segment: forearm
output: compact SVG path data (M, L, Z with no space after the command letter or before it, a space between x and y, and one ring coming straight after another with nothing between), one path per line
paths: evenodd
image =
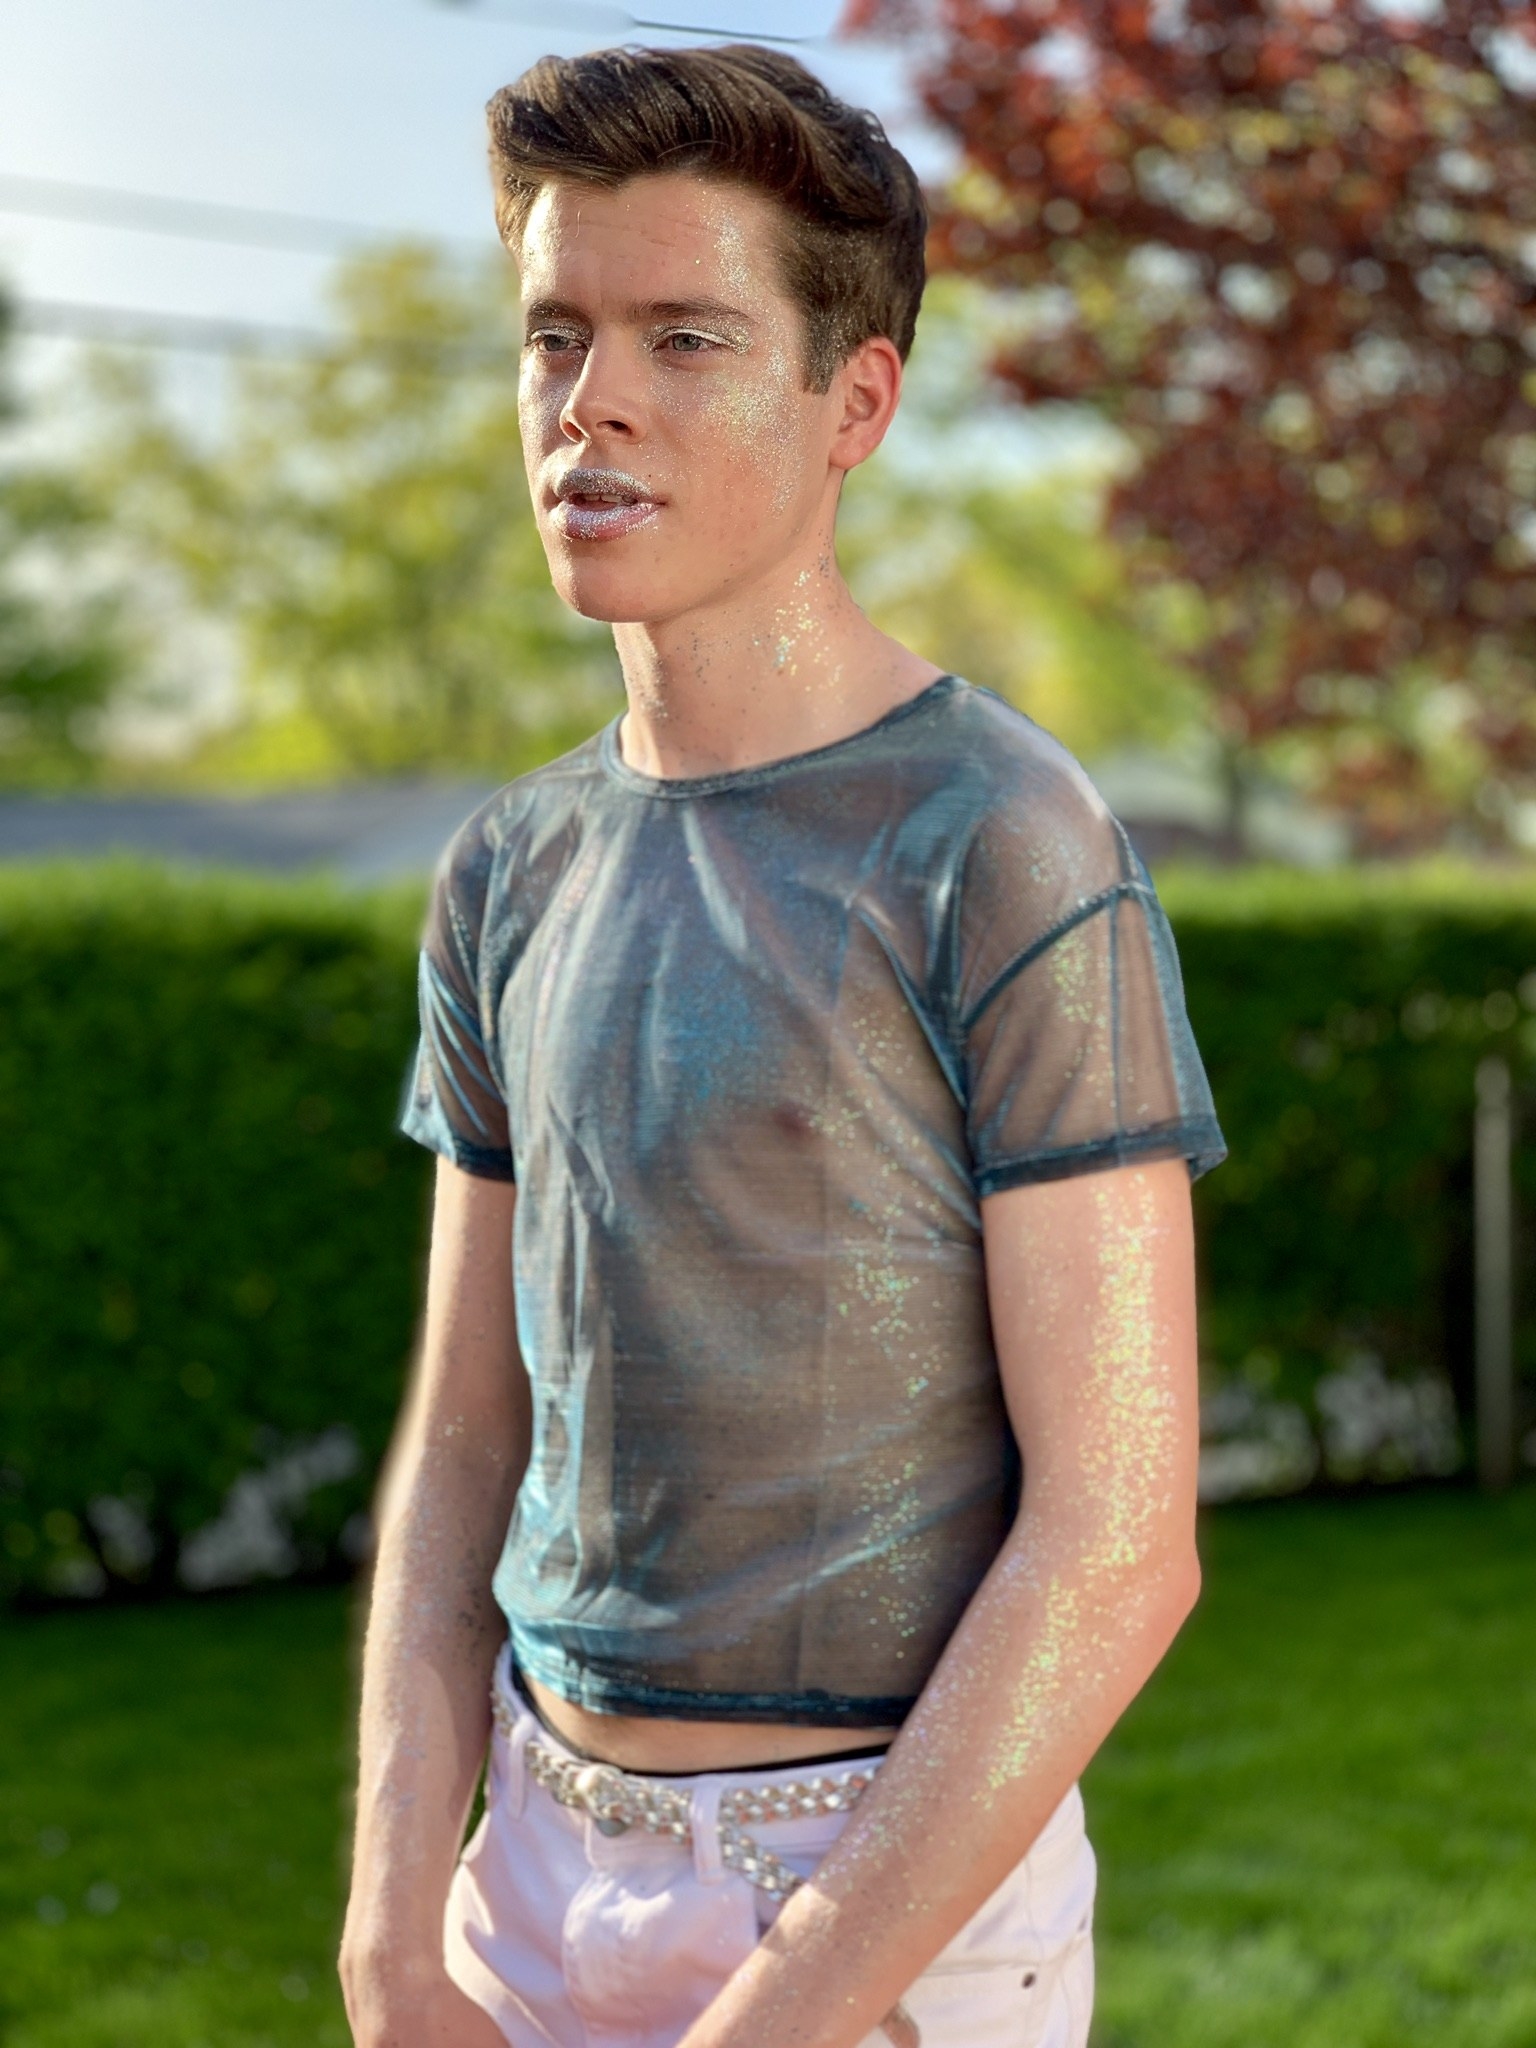
M874 2029L911 1983L1013 1869L1159 1660L1193 1602L1199 1579L1192 1549L1174 1545L1125 1564L1105 1564L1078 1532L1064 1534L1025 1514L972 1603L868 1794L811 1883L793 1896L758 1949L687 2036L683 2048L852 2048Z
M488 1681L504 1631L492 1594L492 1579L529 1451L531 1403L517 1346L508 1255L515 1197L509 1185L476 1180L445 1163L439 1167L426 1312L418 1364L378 1496L379 1543L363 1666L359 1778L352 1888L343 1947L343 1971L351 2003L395 2003L391 1985L441 1968L443 1907L489 1735Z
M490 1585L515 1490L502 1457L452 1438L413 1446L391 1480L397 1507L381 1529L363 1666L359 1781L348 1948L398 1971L439 1957L443 1904L489 1735L488 1680L504 1631Z

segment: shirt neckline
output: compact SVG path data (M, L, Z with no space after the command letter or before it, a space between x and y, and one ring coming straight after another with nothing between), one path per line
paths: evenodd
M821 746L746 767L699 776L656 777L634 768L623 760L617 736L624 712L617 713L600 731L600 759L608 777L640 794L674 800L749 787L857 747L896 724L948 696L962 684L959 675L947 672L867 725Z

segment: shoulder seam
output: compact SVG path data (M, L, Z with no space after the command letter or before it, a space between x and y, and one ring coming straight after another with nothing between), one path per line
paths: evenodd
M1037 958L1071 930L1120 899L1133 898L1145 902L1153 899L1153 892L1144 884L1133 881L1121 881L1085 900L1006 964L961 1020L961 1029L968 1033L999 994Z

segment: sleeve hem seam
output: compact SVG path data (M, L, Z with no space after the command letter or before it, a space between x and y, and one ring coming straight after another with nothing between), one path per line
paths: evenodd
M476 1147L449 1134L427 1134L403 1123L400 1127L405 1136L427 1149L447 1159L461 1170L479 1177L515 1183L516 1176L512 1154L493 1149Z
M1158 1154L1165 1156L1184 1156L1190 1163L1192 1180L1217 1165L1226 1157L1226 1146L1218 1125L1212 1119L1198 1119L1037 1153L1001 1160L975 1173L977 1192L982 1198L1010 1187L1068 1177L1076 1173Z

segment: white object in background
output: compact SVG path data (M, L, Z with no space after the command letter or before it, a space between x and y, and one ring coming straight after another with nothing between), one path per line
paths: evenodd
M1514 1467L1513 1287L1513 1204L1511 1182L1511 1085L1508 1065L1491 1055L1481 1061L1476 1071L1477 1104L1474 1127L1475 1365L1477 1468L1481 1486L1497 1492L1511 1485Z

